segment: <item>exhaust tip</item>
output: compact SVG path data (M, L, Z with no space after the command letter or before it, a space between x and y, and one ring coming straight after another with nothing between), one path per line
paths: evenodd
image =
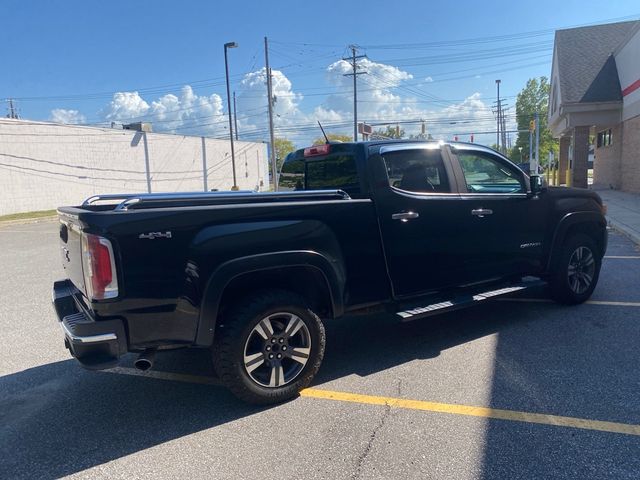
M153 364L151 361L145 358L146 359L137 359L134 363L135 368L142 371L147 371L152 368Z
M150 370L153 366L156 349L147 349L135 360L134 364L135 368L142 371L146 371Z

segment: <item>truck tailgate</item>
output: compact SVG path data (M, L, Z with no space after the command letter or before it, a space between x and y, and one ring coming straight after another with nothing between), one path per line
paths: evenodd
M82 260L82 234L79 222L77 216L69 213L58 212L60 223L60 241L62 265L65 271L66 276L78 289L84 293L85 289Z

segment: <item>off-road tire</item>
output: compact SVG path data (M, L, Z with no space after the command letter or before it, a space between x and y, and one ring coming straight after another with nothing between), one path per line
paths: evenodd
M298 294L282 290L264 290L251 295L239 301L232 308L225 308L216 330L212 352L214 368L221 381L232 393L245 402L263 405L280 403L296 397L301 390L309 386L320 367L324 354L326 340L323 323L313 311L306 306L307 302ZM308 357L304 366L290 381L280 386L270 386L260 383L253 377L258 375L245 366L247 345L257 339L268 345L273 338L262 340L255 332L268 333L262 322L274 315L273 328L284 323L280 318L283 313L300 319L305 325L298 327L298 332L303 331L308 339L309 347ZM280 351L280 353L289 355L287 362L293 366L293 374L298 360L294 361L292 350L300 350L290 346L289 351ZM254 370L274 368L265 351L261 365ZM279 337L285 337L284 344L288 345L284 330ZM287 376L281 374L280 382Z
M602 256L595 242L588 236L584 234L576 234L564 240L558 260L555 264L554 269L549 279L550 296L559 303L570 305L583 303L590 298L597 284L601 266Z

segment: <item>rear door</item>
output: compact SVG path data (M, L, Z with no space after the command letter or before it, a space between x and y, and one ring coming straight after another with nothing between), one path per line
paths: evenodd
M369 158L369 167L386 259L395 297L406 297L438 290L469 281L475 277L468 267L476 253L472 245L473 240L460 236L460 226L470 215L464 207L456 190L454 177L447 149L436 143L408 143L383 146Z

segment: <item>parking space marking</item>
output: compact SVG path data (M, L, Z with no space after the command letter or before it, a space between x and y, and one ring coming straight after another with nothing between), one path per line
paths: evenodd
M602 258L607 259L640 259L640 256L624 256L612 255L610 256L605 256Z
M143 371L134 368L122 367L115 367L107 370L102 370L102 372L127 375L150 378L156 379L177 381L185 383L190 383L210 385L218 386L221 384L219 379L212 377L200 376L153 370Z
M640 302L609 301L589 300L585 302L585 304L596 305L613 306L636 307L640 307ZM497 300L499 301L508 302L536 303L555 303L552 299L540 298L502 298Z
M483 407L387 397L358 394L311 388L306 388L299 393L303 397L335 401L372 405L388 406L396 408L477 417L574 428L640 436L640 425L585 419L580 418ZM219 386L220 382L217 378L152 370L144 372L133 368L123 367L115 367L101 372L150 378L160 380L176 381L186 383Z
M324 390L311 388L300 391L301 396L319 399L373 405L387 406L398 408L477 417L567 427L623 434L640 436L640 425L585 419L579 418L509 410L454 404L404 399L389 397L374 396Z

